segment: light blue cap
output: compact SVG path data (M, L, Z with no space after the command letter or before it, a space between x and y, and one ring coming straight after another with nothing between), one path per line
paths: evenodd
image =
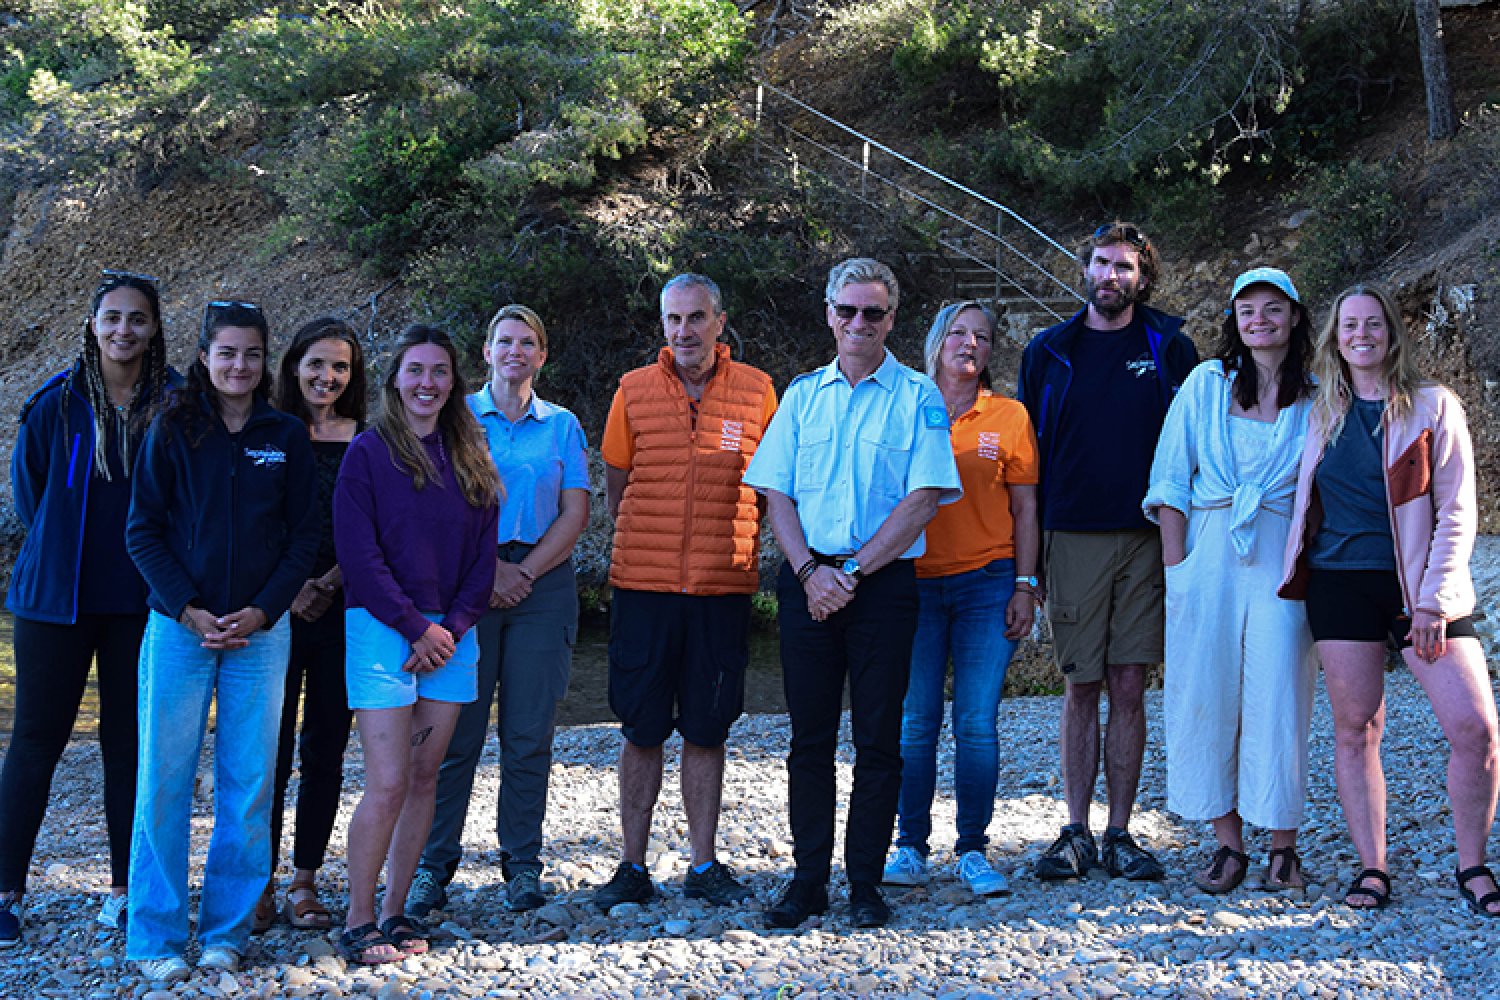
M1256 284L1269 284L1281 291L1291 300L1300 304L1300 299L1297 291L1289 276L1282 270L1269 267L1259 267L1247 271L1238 276L1234 282L1230 298L1231 305L1247 287Z

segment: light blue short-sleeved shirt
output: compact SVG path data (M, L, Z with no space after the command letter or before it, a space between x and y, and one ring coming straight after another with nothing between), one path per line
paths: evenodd
M504 486L498 521L498 543L518 542L535 545L559 515L561 490L590 488L584 437L579 421L569 410L542 400L533 393L527 412L515 424L496 406L488 384L480 390L466 399L484 429L489 449Z
M900 364L889 351L874 374L851 387L836 361L792 381L747 470L743 481L759 491L776 490L794 500L809 548L827 555L852 554L870 540L902 499L917 489L941 489L940 503L953 503L963 494L950 440L948 412L938 388L928 377ZM900 558L917 558L926 551L923 533Z

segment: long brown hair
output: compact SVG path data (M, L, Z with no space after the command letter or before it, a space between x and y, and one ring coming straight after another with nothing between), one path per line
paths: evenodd
M311 426L312 413L303 394L297 372L301 362L313 345L325 339L338 340L349 345L351 352L350 376L344 390L335 402L333 408L335 415L353 419L362 426L366 420L367 396L364 354L356 333L344 321L331 317L323 317L308 322L297 331L281 360L276 386L275 397L278 408Z
M453 377L453 384L448 398L438 416L438 428L444 447L452 458L455 474L466 501L475 508L482 508L497 502L502 486L488 448L484 432L466 402L467 384L459 367L457 350L448 334L441 329L419 324L411 327L397 340L383 385L380 408L373 427L391 451L393 462L412 476L415 488L421 491L430 480L442 484L436 469L406 419L403 401L395 384L406 353L416 346L429 344L440 347L447 353Z
M1388 347L1383 374L1387 395L1386 405L1393 419L1401 419L1411 414L1413 397L1417 389L1431 383L1423 377L1417 366L1410 335L1394 298L1384 287L1373 284L1358 284L1348 287L1337 296L1316 338L1313 367L1318 383L1312 418L1318 425L1329 428L1328 440L1335 440L1341 432L1354 392L1348 367L1338 349L1339 312L1346 300L1363 296L1375 299L1381 306L1387 330Z

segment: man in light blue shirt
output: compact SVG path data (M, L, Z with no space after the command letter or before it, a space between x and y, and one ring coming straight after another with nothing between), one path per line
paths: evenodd
M787 771L796 874L783 899L765 914L770 926L797 927L810 915L825 912L834 838L835 757L845 675L848 679L856 763L844 854L852 922L859 927L883 926L891 914L878 889L899 799L901 714L919 605L913 560L924 552L923 530L940 503L956 501L962 492L950 442L948 413L939 390L927 377L899 363L885 347L900 296L892 270L876 260L855 258L834 267L828 280L826 317L839 351L832 364L793 380L745 475L745 482L767 496L770 523L786 558L777 583L784 680L793 733Z

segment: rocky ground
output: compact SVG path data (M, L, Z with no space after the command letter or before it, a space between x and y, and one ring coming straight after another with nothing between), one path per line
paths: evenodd
M941 873L925 891L892 892L897 920L885 930L855 931L843 913L840 884L831 916L799 933L764 931L758 911L778 894L790 872L783 763L789 735L785 716L746 716L731 736L722 827L724 856L755 888L756 900L742 909L714 909L681 897L687 827L670 775L654 831L652 862L663 896L652 905L600 913L588 903L590 887L606 880L618 859L613 726L576 727L559 732L547 839L553 906L517 917L503 911L492 819L497 767L492 745L484 762L466 839L469 851L429 957L369 971L345 967L325 936L281 926L255 941L239 976L201 973L169 990L141 980L123 959L123 936L92 923L108 880L95 744L79 741L68 749L34 867L25 946L0 956L0 997L175 998L375 996L379 998L554 997L804 998L865 996L1066 998L1151 997L1311 998L1486 997L1499 982L1495 954L1500 926L1468 914L1452 885L1454 861L1442 782L1445 746L1420 690L1405 670L1389 675L1390 723L1386 741L1396 905L1380 914L1358 913L1338 903L1337 887L1358 867L1342 824L1332 779L1329 713L1321 697L1314 722L1314 777L1302 844L1312 884L1305 893L1269 894L1249 885L1221 899L1196 892L1188 877L1212 852L1208 829L1165 812L1159 693L1149 696L1153 741L1134 830L1170 865L1171 877L1160 885L1096 880L1046 887L1027 873L1064 818L1054 746L1061 700L1043 697L1008 700L1001 709L1004 756L991 856L1013 878L1014 896L980 902L950 878L943 836L934 857ZM936 828L952 830L951 754L943 758ZM195 880L210 831L209 802L200 799L194 821ZM336 907L344 892L344 866L336 859L321 872L322 891ZM358 741L349 752L346 809L352 807L361 778ZM840 755L841 785L849 785L851 760ZM1256 838L1257 872L1268 845Z

